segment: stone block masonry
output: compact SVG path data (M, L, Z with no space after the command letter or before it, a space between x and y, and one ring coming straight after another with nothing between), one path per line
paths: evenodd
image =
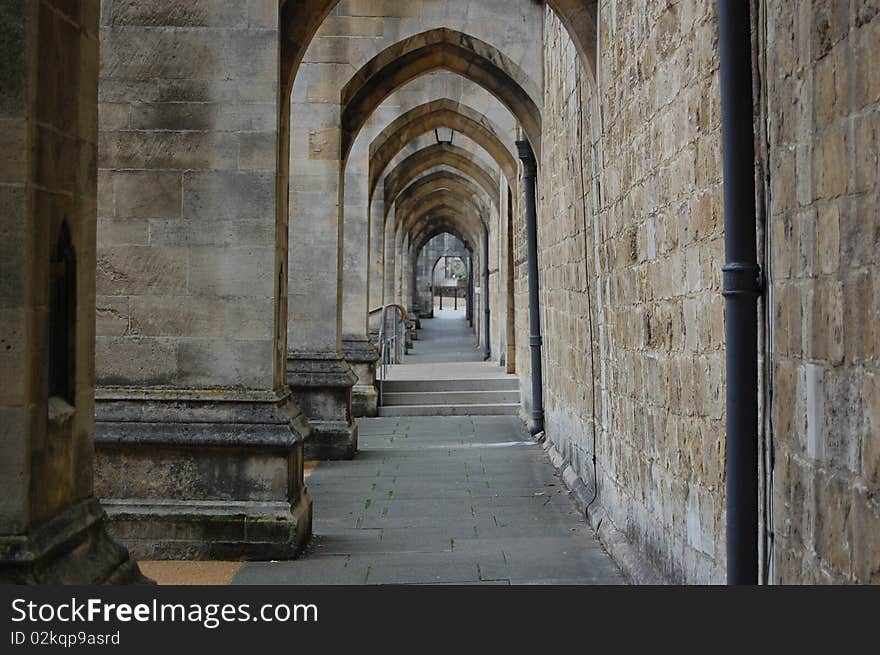
M599 78L579 66L576 50L551 11L545 23L545 136L542 168L541 277L545 332L547 435L563 466L583 489L583 504L608 534L623 535L664 579L683 582L724 582L724 326L719 284L722 230L716 20L710 4L686 2L635 7L599 3ZM878 76L871 66L880 32L874 3L762 2L756 19L763 104L759 135L764 145L766 220L760 231L767 279L762 420L762 503L763 579L770 582L872 583L880 574L877 399L878 258L880 247L877 188ZM518 266L517 301L525 299L524 265ZM526 335L524 320L517 311L517 334ZM518 262L523 238L517 231Z
M0 156L0 437L0 582L10 584L119 584L146 581L126 549L108 535L106 515L95 496L93 469L95 252L98 52L98 2L56 3L32 1L3 4L0 28L0 130L3 134Z
M101 6L101 73L98 94L99 124L98 178L96 479L116 533L141 558L293 558L311 535L311 502L302 483L303 443L312 433L284 380L286 331L277 318L286 312L287 224L277 225L276 168L279 33L276 3L265 0L246 2L102 1Z
M192 0L19 0L3 10L0 77L0 485L0 579L19 583L142 581L122 543L140 558L295 558L311 535L312 505L303 482L304 458L357 460L327 464L327 471L357 470L358 415L377 412L371 309L399 302L410 326L418 317L434 240L457 236L472 257L470 317L482 348L445 356L480 360L483 350L518 377L525 417L532 409L525 203L514 143L527 136L538 156L538 279L543 339L545 444L522 461L549 456L605 544L633 581L711 583L725 581L725 356L725 308L720 286L724 236L717 6L710 2L391 0ZM758 252L765 283L760 306L760 579L768 583L880 583L880 154L880 8L875 0L758 0L753 15ZM363 420L365 445L386 439ZM454 510L439 486L429 503ZM465 553L452 553L448 571L457 572ZM426 562L404 557L407 572Z
M184 388L237 387L268 389L279 385L273 353L278 339L272 330L247 329L256 321L271 327L276 316L276 287L283 245L276 242L274 189L277 94L277 16L270 20L263 3L172 3L157 1L134 3L103 0L101 23L101 79L99 91L99 146L98 311L114 314L113 333L98 332L98 384L107 385L143 384L145 380L112 353L165 351L170 354L157 383ZM156 295L168 306L186 307L186 316L157 311L146 322L141 310L156 310Z
M769 384L772 394L765 419L775 461L770 486L770 518L773 530L771 580L780 583L880 583L880 347L880 207L878 153L880 149L880 76L874 64L880 44L880 16L876 2L839 3L822 0L808 4L769 1L765 10L767 55L765 66L767 115L767 236L769 267L768 327L771 341Z
M671 5L599 7L600 30L607 45L600 49L601 87L581 64L573 43L553 12L545 13L545 136L539 184L539 235L546 370L545 405L548 438L595 499L590 511L604 514L666 579L700 583L723 581L723 316L718 276L722 251L720 212L720 160L718 156L717 55L712 46L716 26L712 7L697 3ZM520 320L518 361L525 361L528 339ZM525 309L527 298L521 294L516 305Z

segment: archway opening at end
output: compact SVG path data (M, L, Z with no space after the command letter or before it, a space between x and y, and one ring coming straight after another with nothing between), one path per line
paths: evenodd
M466 291L468 276L467 264L461 256L445 254L438 257L433 268L431 278L432 310L435 317L446 320L465 319Z

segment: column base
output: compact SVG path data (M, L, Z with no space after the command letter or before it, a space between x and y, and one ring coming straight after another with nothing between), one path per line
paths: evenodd
M378 359L378 354L372 343L367 338L357 339L343 339L343 352L346 360L357 377L357 381L352 390L352 416L357 417L375 417L378 413L378 392L376 386L376 363Z
M121 541L128 544L130 552L139 559L162 560L293 560L310 539L312 518L312 501L303 490L297 502L162 501L108 500L105 504L114 535Z
M7 584L40 585L147 584L153 582L143 575L127 549L112 539L107 531L107 516L96 498L91 497L70 507L25 535L0 535L0 582Z
M311 536L312 505L303 483L303 440L309 433L308 424L292 400L290 391L214 391L99 389L96 394L96 490L107 510L110 532L123 543L140 559L251 560L295 558Z
M357 377L340 353L289 353L287 363L286 380L309 423L310 435L304 440L304 455L307 460L330 460L351 459L357 451L357 425L353 422L352 403L352 389L357 381Z
M412 350L414 345L413 342L417 339L416 332L416 322L413 313L408 313L405 323L405 352L408 353Z

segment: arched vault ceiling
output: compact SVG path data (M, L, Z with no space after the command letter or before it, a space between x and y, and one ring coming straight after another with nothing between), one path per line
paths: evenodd
M479 159L470 152L458 146L442 143L437 143L414 153L402 161L385 176L384 193L385 208L389 208L402 190L423 173L433 168L445 165L460 171L480 185L491 198L499 198L499 183L496 174L483 166Z
M517 119L532 142L534 149L539 152L541 133L541 114L536 99L540 97L537 87L525 74L521 68L495 47L472 36L443 27L418 34L400 41L384 50L364 65L341 90L341 146L342 160L346 159L354 139L366 120L388 95L407 82L435 70L447 70L458 74L479 84L502 102Z
M510 149L506 147L499 137L495 127L485 116L466 106L447 98L442 98L420 105L403 114L392 122L376 137L370 148L370 195L371 199L382 174L398 152L415 138L436 128L447 127L466 135L486 151L498 165L509 182L513 183L517 176L517 166L516 161Z
M438 171L416 181L401 193L397 205L398 209L397 216L408 211L416 203L428 195L443 191L447 191L471 202L483 213L487 213L491 204L497 205L497 200L482 193L482 190L473 181L458 174L447 171Z
M466 212L475 216L480 223L484 222L485 209L482 204L465 194L445 188L440 188L413 197L397 208L395 219L395 229L403 224L405 230L406 222L410 216L421 214L433 208L441 206Z
M518 122L508 109L496 98L482 87L458 75L443 71L437 71L411 81L391 94L371 115L360 131L352 147L347 164L349 170L358 165L365 170L364 180L368 179L369 155L370 149L377 136L391 123L405 113L418 106L439 99L447 99L473 109L477 115L484 116L492 126L500 140L515 154L514 144L518 134ZM389 170L403 158L420 148L436 142L434 132L430 131L414 138L402 149L388 165ZM471 150L485 159L489 159L482 149L463 133L455 133L455 145Z
M288 99L292 83L305 53L315 34L325 19L340 0L279 0L279 27L281 34L281 55L280 72L282 83L282 90ZM547 0L547 4L556 12L572 39L581 57L582 62L594 79L596 67L596 36L597 0ZM533 0L520 0L524 2Z
M413 206L412 210L403 216L399 229L404 234L412 234L415 227L430 221L435 217L452 215L466 225L471 234L480 234L484 223L480 215L479 209L470 202L447 192L447 193L435 193Z
M474 229L473 225L467 224L462 216L455 211L438 209L431 215L428 221L425 216L415 217L413 225L409 234L411 238L411 247L413 252L418 252L417 248L422 246L429 238L445 231L451 231L451 225L455 228L470 251L480 243L482 231Z

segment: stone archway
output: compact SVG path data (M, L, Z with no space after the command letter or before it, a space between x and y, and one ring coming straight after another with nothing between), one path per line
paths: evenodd
M384 191L385 206L388 207L409 184L427 171L444 166L457 170L472 179L483 188L490 197L497 198L499 194L497 174L483 166L471 152L460 147L443 143L439 143L420 150L403 160L385 176Z
M467 178L450 171L441 170L427 175L415 181L400 194L395 205L398 209L398 215L405 213L422 198L430 194L446 191L452 193L457 197L472 203L482 211L488 211L490 205L497 209L497 199L486 194L485 198L481 188Z
M279 88L282 92L282 103L286 94L289 100L289 91L304 55L315 34L326 18L340 0L279 0L279 21L281 28L281 65L280 76L282 83ZM547 0L547 4L556 12L572 39L587 69L595 76L596 64L597 0Z
M370 187L372 195L384 171L398 153L416 137L439 127L448 127L469 137L489 154L497 164L509 181L517 180L517 163L510 149L505 146L500 137L497 129L485 116L472 108L447 98L443 98L423 104L403 114L387 126L374 140L370 149Z
M538 151L540 142L541 114L535 98L539 97L538 89L518 66L498 49L472 36L452 30L442 28L422 33L401 41L383 51L363 66L341 90L341 158L345 161L355 137L366 120L389 94L409 81L430 72L443 69L460 75L477 83L501 101L519 121Z

